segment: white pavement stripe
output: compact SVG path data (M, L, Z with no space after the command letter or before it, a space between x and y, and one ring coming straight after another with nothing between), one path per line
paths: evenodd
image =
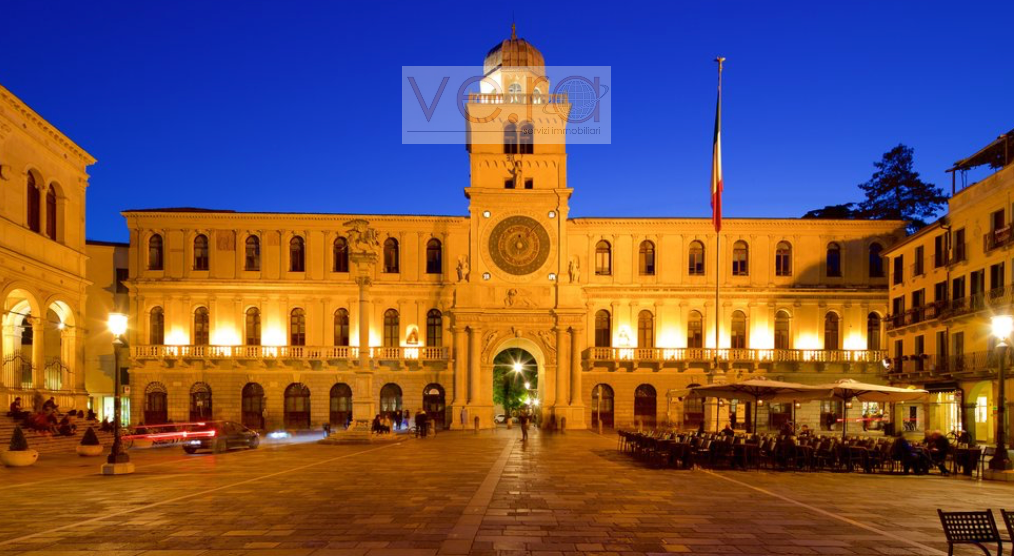
M380 450L402 444L398 442L366 450L359 451L293 468L256 477L218 487L165 500L130 509L110 513L82 521L10 539L0 541L0 547L47 535L119 516L138 512L188 499L194 498L270 478L280 476L333 462L350 457ZM116 480L114 475L105 480Z
M504 448L469 502L445 541L439 553L443 555L462 555L470 553L472 544L478 532L482 522L517 440L512 438Z

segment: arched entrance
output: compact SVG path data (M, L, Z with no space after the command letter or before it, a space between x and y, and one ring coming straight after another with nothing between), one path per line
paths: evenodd
M210 388L206 383L198 382L193 385L190 390L190 421L194 422L199 421L212 420L212 393Z
M493 398L496 415L514 416L522 410L538 414L539 398L538 392L540 367L534 355L522 347L508 347L497 354L493 361Z
M346 428L351 421L352 411L352 391L349 385L342 383L337 383L331 388L330 393L329 423L334 427Z
M995 419L993 412L995 401L992 381L980 381L971 388L966 403L973 406L972 425L969 430L976 442L987 443L994 443L995 429Z
M656 425L657 405L657 395L656 390L651 384L642 384L636 388L634 396L634 414L635 424L647 429L654 429Z
M610 428L614 426L614 391L608 384L597 384L592 390L592 401L591 405L592 419L592 426L596 428L600 426Z
M389 383L383 386L380 392L380 411L381 417L385 417L394 420L394 413L403 408L402 399L402 389L397 384Z
M286 389L284 393L284 425L286 429L305 429L310 427L310 391L308 387L301 383L292 383Z
M34 357L33 348L36 338L41 342L41 334L36 335L39 311L35 298L25 290L15 289L9 292L4 300L5 315L3 320L4 330L11 332L3 334L3 372L0 378L0 386L16 389L31 389L35 387L33 371L34 367L33 361Z
M257 383L248 383L242 388L241 415L242 424L247 427L252 429L259 430L264 429L264 390L262 386Z
M167 400L168 394L165 386L158 382L153 382L148 384L145 390L144 411L144 424L148 425L165 424L168 420L167 409L168 405Z
M446 406L445 401L445 390L440 384L432 383L423 388L423 409L427 415L435 424L436 430L443 430L445 425Z
M683 421L682 425L684 430L697 430L704 423L704 398L696 393L692 393L683 398ZM695 383L686 386L689 389L700 386L699 384Z

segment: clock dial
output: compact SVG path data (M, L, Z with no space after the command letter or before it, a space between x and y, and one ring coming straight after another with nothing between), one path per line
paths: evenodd
M532 218L525 216L511 216L498 223L494 228L489 239L489 251L494 263L502 270L513 275L526 275L535 272L546 262L550 251L550 241L548 233L542 225Z

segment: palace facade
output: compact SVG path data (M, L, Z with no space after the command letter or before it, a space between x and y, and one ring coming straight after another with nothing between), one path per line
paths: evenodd
M86 293L85 197L88 180L87 168L96 160L4 87L0 86L0 268L3 302L0 385L0 400L5 408L16 397L20 397L26 409L53 395L62 407L86 407L84 351L84 305Z
M708 218L579 218L570 216L569 201L581 185L568 183L566 146L558 139L542 142L536 129L563 130L570 106L565 95L548 95L542 55L529 43L514 36L492 48L485 60L486 75L504 94L485 92L470 96L466 134L471 175L466 216L422 216L250 213L179 208L124 211L130 233L129 268L131 408L134 423L220 418L268 429L335 426L396 409L425 409L445 428L493 427L493 359L516 347L536 362L527 374L542 422L570 428L670 423L688 427L749 423L758 409L745 403L715 404L677 394L690 385L766 376L816 384L847 377L879 381L886 352L887 278L881 255L904 236L903 222L725 218L720 243ZM830 427L842 410L828 401L799 406L794 418L815 428ZM776 426L796 411L789 403L760 408L761 426Z

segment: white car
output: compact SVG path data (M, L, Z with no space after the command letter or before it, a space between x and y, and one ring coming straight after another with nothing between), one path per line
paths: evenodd
M497 424L501 424L505 423L507 418L505 414L497 414L494 418L494 422Z

